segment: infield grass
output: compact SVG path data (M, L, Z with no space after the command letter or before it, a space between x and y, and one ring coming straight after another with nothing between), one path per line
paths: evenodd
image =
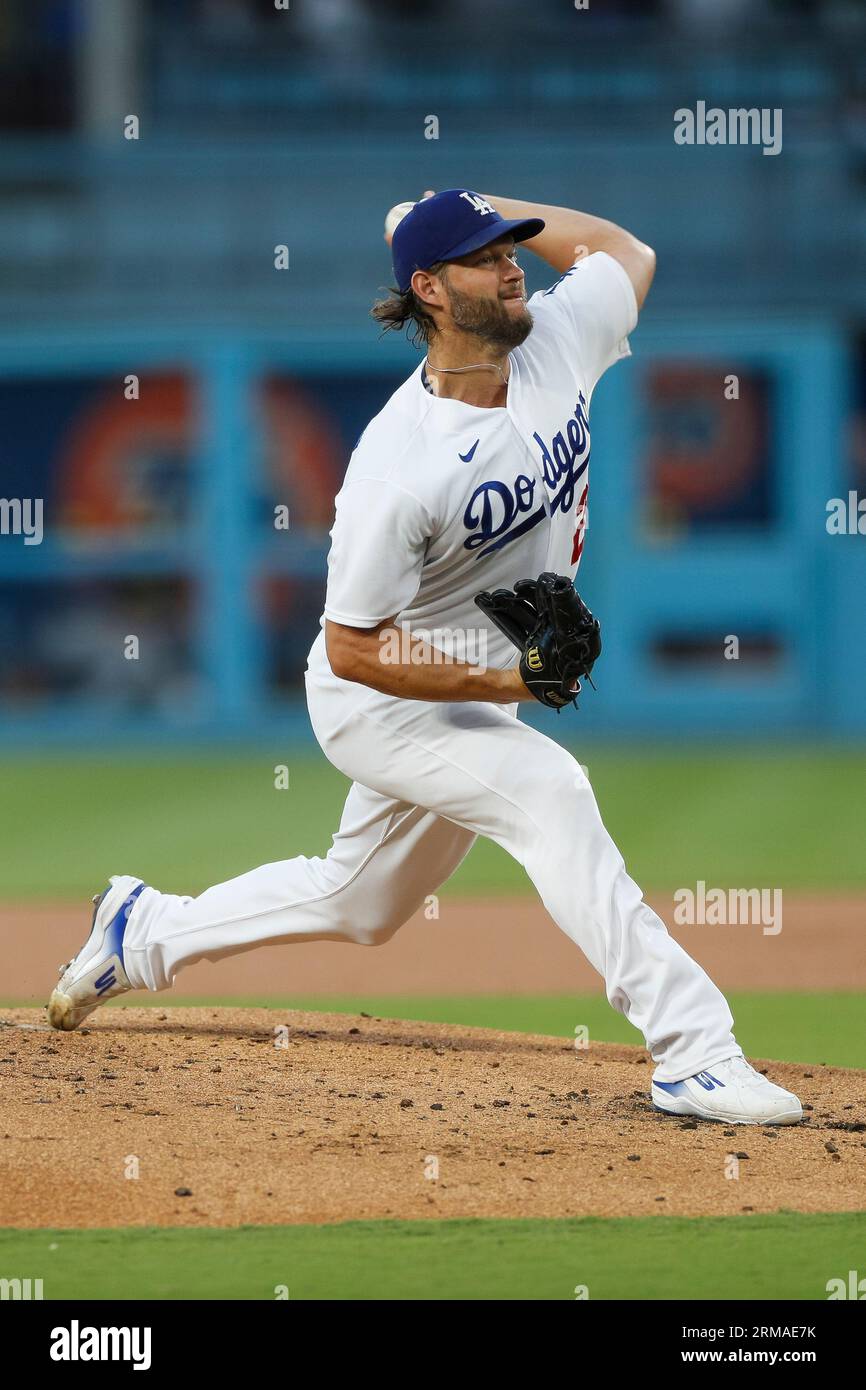
M574 1300L578 1286L586 1287L590 1300L741 1299L824 1300L827 1280L866 1268L866 1213L805 1215L785 1212L771 1215L692 1219L661 1216L641 1219L475 1220L415 1222L358 1222L321 1226L275 1226L232 1229L0 1230L0 1269L43 1279L45 1299L220 1299L273 1300L282 1287L291 1300Z
M231 753L222 750L181 757L152 753L147 757L63 753L39 758L6 756L3 765L4 796L0 805L0 899L89 897L111 873L132 872L168 892L195 893L255 866L300 854L324 854L337 825L348 782L318 753L287 747ZM634 876L646 891L697 882L845 891L866 887L864 832L866 748L784 746L710 750L702 746L610 747L583 744L572 751L587 766L605 821ZM531 891L521 867L491 842L479 841L446 891L486 894ZM289 766L289 789L274 790L274 764Z

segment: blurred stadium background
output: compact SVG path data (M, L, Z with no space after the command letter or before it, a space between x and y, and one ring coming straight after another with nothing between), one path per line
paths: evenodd
M827 500L866 488L866 14L862 4L600 0L582 13L564 0L424 5L371 0L296 0L286 12L263 0L7 0L0 25L0 397L3 497L44 498L44 543L0 537L0 703L4 741L216 737L307 730L298 702L304 660L319 615L331 504L354 439L417 357L408 345L379 340L367 308L390 274L381 221L391 203L453 184L582 207L619 220L658 248L660 269L631 363L612 372L596 394L591 523L581 584L606 622L603 692L581 711L581 728L600 733L866 733L866 543L861 535L827 535ZM783 108L784 151L772 158L751 147L682 147L673 142L673 111L694 104ZM290 530L274 532L273 506L289 506ZM740 660L723 659L725 635L740 636ZM139 635L140 660L124 659L122 638ZM289 270L274 270L274 246L288 246ZM740 379L738 403L722 394L728 374ZM125 399L126 375L140 377L140 399ZM140 118L139 139L123 138L128 114ZM439 139L425 139L425 116L438 116Z
M591 515L580 586L606 630L599 689L569 724L539 710L529 715L587 762L607 820L636 874L650 889L703 879L811 890L864 889L863 786L866 757L866 538L828 532L828 502L866 494L866 15L863 3L751 0L553 0L415 4L400 0L145 0L5 0L0 23L0 495L44 500L44 540L0 534L0 731L5 761L0 898L70 900L130 865L165 888L190 892L269 859L325 850L344 788L314 747L302 699L302 671L320 613L333 498L358 433L418 359L407 343L380 339L367 310L391 273L381 225L389 205L449 185L583 207L621 222L657 248L660 271L629 361L610 373L595 393ZM783 151L675 144L674 110L707 106L782 108ZM457 879L462 892L523 891L522 873L481 845ZM273 765L290 764L292 796L273 796ZM531 290L545 284L545 269L528 259ZM289 507L289 529L272 524L278 505ZM275 269L275 247L288 248L288 269ZM728 637L739 638L739 659L725 659Z

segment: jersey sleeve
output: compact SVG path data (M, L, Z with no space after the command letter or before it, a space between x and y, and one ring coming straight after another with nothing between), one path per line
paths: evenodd
M634 289L624 266L606 252L596 252L576 262L553 286L532 296L529 306L539 324L547 322L574 345L581 361L590 391L606 370L619 359L631 355L627 336L637 324L638 308Z
M334 622L352 627L373 627L409 606L419 587L426 549L433 527L426 508L413 494L387 479L365 478L345 483L336 500L336 517L331 536L324 617Z

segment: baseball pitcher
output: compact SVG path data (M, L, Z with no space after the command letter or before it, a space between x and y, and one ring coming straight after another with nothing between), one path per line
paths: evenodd
M722 994L648 907L603 824L590 783L569 751L520 720L520 705L536 699L575 718L569 709L602 650L601 626L573 589L588 522L591 394L603 373L625 355L656 266L653 250L610 221L572 210L452 188L395 209L386 227L393 255L394 289L372 309L384 329L408 329L426 356L360 435L336 501L324 614L305 671L309 714L317 740L329 760L352 780L338 832L325 858L298 857L253 869L194 898L163 893L133 876L117 875L96 899L91 935L50 996L49 1015L55 1028L73 1029L102 1001L132 989L166 990L185 967L268 944L323 940L376 944L387 940L454 871L479 835L491 838L524 866L550 915L603 977L608 999L643 1035L654 1062L652 1101L660 1110L732 1123L790 1124L802 1118L800 1101L749 1066L732 1033L732 1015ZM520 258L525 248L540 257L559 277L528 301Z

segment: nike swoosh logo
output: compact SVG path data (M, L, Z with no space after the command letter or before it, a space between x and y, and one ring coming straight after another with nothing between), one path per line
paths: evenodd
M466 454L460 454L458 455L461 460L468 463L472 460L478 445L480 441L480 437Z

